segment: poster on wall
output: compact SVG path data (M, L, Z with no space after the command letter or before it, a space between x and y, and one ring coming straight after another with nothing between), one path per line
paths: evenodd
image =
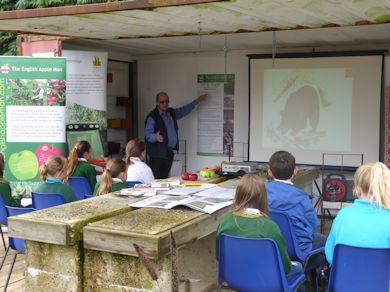
M13 195L23 192L29 193L38 184L39 178L38 171L40 166L46 162L47 158L54 155L61 156L65 155L65 114L66 92L66 59L60 58L4 57L0 57L0 152L5 156L5 178L10 182Z
M201 103L198 108L198 127L197 154L207 156L233 156L234 120L234 82L235 78L234 74L203 74L198 76L198 95L207 94L208 96L205 102Z
M91 131L97 124L101 134L105 132L107 128L107 120L106 116L107 104L106 100L107 68L108 52L103 52L83 51L63 50L61 55L67 58L67 100L66 121L68 128L80 125L90 125L91 128L87 127L86 130ZM103 148L106 135L102 134L101 136L103 143L95 143L93 146L93 153L94 157L103 157L105 152ZM73 133L71 135L77 134L80 140L89 140L87 132L78 131L77 133Z

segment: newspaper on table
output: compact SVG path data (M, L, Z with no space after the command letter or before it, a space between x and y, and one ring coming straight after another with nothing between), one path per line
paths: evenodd
M184 195L192 195L200 192L210 188L214 188L217 186L214 184L189 184L187 185L181 186L164 191L160 192L160 194L169 195L179 195L177 196Z
M134 197L143 196L154 196L159 191L165 191L170 190L170 184L165 182L164 183L152 184L138 184L131 188L122 189L120 192L120 196L136 196Z
M179 206L185 206L198 211L207 213L211 214L221 209L233 204L232 191L234 195L234 190L217 187L219 189L219 193L209 192L209 194L214 196L207 196L201 193L211 190L216 188L211 188L197 193L193 196L180 196L162 195L158 195L133 203L128 205L137 208L144 208L142 207L155 208L170 209Z
M218 198L228 200L234 200L235 194L235 189L225 188L217 186L213 187L202 190L201 191L194 194L194 196L205 197Z

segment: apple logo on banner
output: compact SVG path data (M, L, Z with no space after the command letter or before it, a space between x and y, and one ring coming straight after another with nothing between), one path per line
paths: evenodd
M47 144L41 144L37 149L35 153L36 155L37 160L38 158L39 167L44 164L45 164L48 158L52 156L58 156L62 157L63 155L63 153L61 149L52 147L51 145Z
M0 72L3 74L8 74L10 70L10 66L9 68L8 64L6 64L0 67Z
M38 163L37 159L35 155L32 151L28 150L23 150L18 153L13 153L10 157L8 163L11 172L14 177L18 180L29 180L35 178L38 173Z

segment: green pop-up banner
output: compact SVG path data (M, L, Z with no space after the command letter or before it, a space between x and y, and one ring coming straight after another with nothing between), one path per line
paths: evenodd
M38 168L46 162L47 158L53 155L64 156L66 148L65 115L66 79L66 58L60 58L4 57L0 57L0 151L6 158L5 178L11 182L13 194L18 193L22 189L26 189L29 194L39 180Z

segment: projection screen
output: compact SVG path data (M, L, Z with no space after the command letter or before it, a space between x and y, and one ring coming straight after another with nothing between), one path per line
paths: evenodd
M294 154L297 163L322 165L323 161L323 153L344 154L363 154L364 162L378 161L380 149L380 120L382 64L383 55L371 55L369 56L350 56L291 58L264 59L250 58L250 98L249 139L249 161L268 161L273 152L280 150L286 150ZM347 155L342 162L324 162L328 164L354 166L359 165L360 161Z

